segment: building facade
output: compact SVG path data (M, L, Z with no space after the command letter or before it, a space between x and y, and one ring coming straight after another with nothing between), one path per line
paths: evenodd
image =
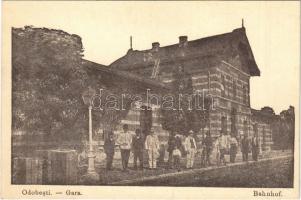
M259 76L260 72L257 66L250 46L246 34L246 29L242 27L227 33L191 41L188 41L187 36L180 36L178 44L161 47L158 42L154 42L149 50L140 51L129 49L126 55L115 61L109 66L115 69L125 71L139 75L146 78L151 78L170 86L173 81L173 71L181 66L191 79L194 92L201 92L212 97L214 106L210 112L210 119L208 125L204 128L210 131L213 137L217 137L222 130L228 134L237 136L245 134L249 136L253 135L252 128L252 114L250 104L250 78L254 76Z

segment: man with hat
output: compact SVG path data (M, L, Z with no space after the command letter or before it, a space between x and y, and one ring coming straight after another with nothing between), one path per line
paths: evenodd
M193 132L194 131L190 130L188 136L186 138L184 143L185 149L187 153L187 159L186 168L188 169L193 167L194 160L195 156L196 150L197 149L195 140L193 136Z
M159 153L159 149L160 145L159 140L157 136L156 134L155 136L154 130L155 129L151 128L150 133L146 138L145 145L145 149L146 149L148 153L149 163L149 167L150 169L154 169L158 166L156 164Z

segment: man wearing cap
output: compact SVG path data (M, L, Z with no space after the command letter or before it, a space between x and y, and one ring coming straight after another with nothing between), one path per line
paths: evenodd
M187 159L186 168L188 169L193 167L194 160L195 156L196 149L197 149L195 140L193 136L193 131L191 130L190 129L189 134L186 138L184 143L185 149L187 153Z
M128 126L129 125L125 124L123 126L123 133L120 134L118 138L117 142L120 146L121 155L122 165L124 171L127 171L129 158L130 154L130 150L132 145L132 135L128 130Z
M159 148L160 144L157 135L155 135L154 130L155 129L151 128L150 133L151 134L146 137L145 145L145 149L146 149L148 153L149 163L149 168L151 169L155 169L157 165L156 164L159 153Z

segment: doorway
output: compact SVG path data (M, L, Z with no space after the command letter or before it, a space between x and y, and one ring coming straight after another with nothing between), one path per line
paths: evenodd
M152 126L152 112L153 112L151 108L152 107L145 106L141 106L140 117L140 128L142 133L145 139L146 137L149 133Z

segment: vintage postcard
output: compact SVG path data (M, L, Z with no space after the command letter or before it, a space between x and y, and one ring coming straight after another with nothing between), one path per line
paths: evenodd
M300 2L264 2L225 2L221 1L165 2L56 1L3 1L2 17L1 117L1 198L44 199L84 198L113 199L299 199L299 128L300 30Z

